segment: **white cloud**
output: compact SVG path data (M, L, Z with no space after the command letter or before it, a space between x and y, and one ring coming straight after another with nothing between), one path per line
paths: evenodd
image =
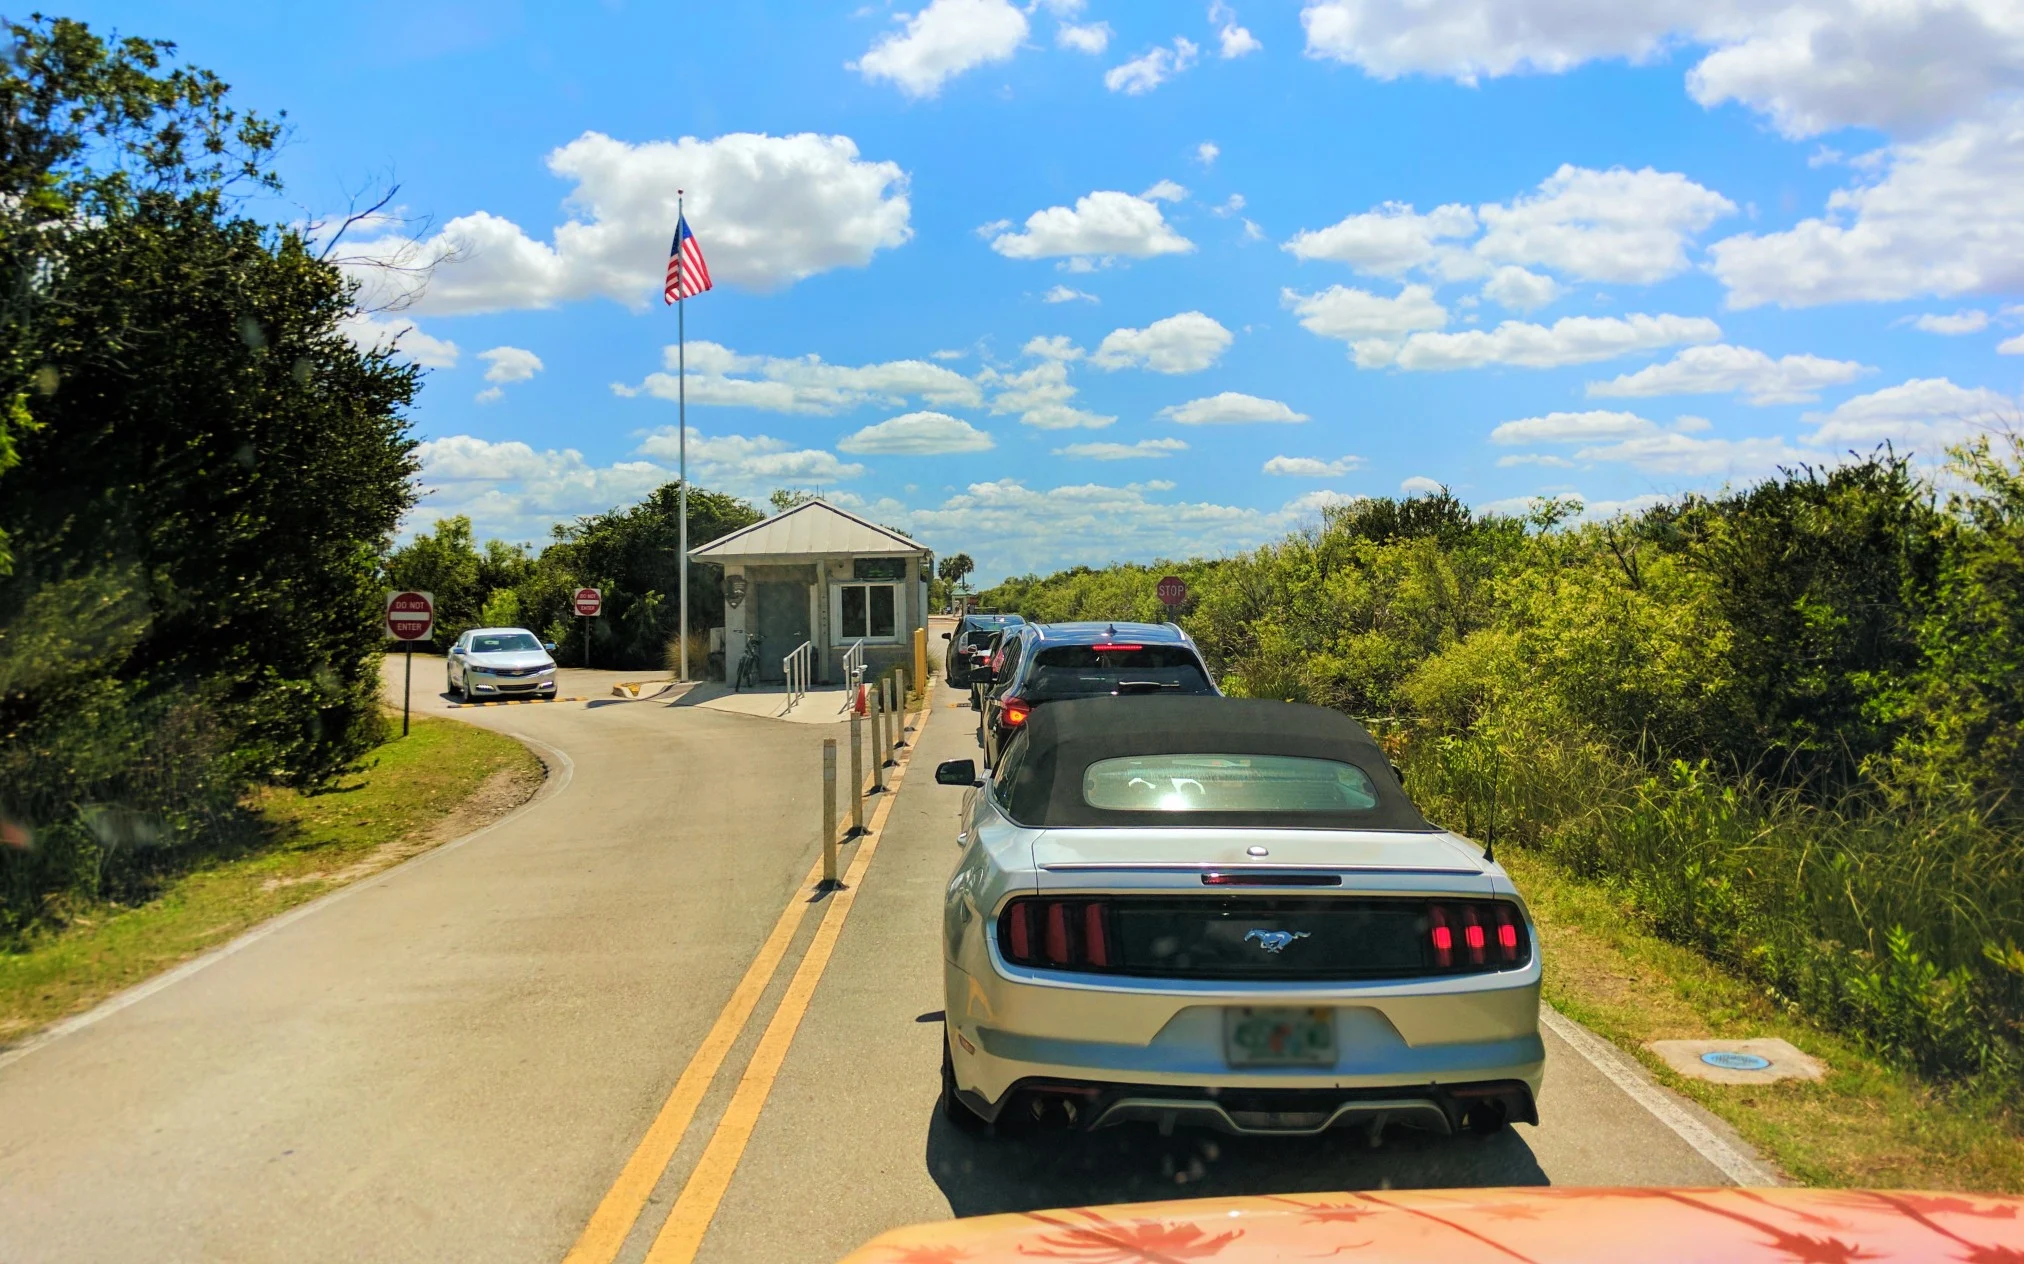
M1167 224L1157 203L1117 191L1096 191L1077 199L1075 207L1054 206L1034 213L1026 219L1023 232L998 231L991 235L990 247L999 254L1016 259L1123 256L1139 258L1194 251L1194 245Z
M1084 358L1085 351L1065 335L1035 336L1022 347L1022 355L1052 360L1075 361Z
M1210 141L1204 141L1197 145L1195 152L1195 160L1205 167L1211 167L1221 152L1220 147Z
M1211 208L1211 213L1219 217L1227 218L1244 209L1247 203L1243 195L1238 193L1233 193L1228 196L1223 203Z
M1372 211L1351 215L1328 228L1298 232L1281 247L1302 260L1325 260L1343 263L1363 272L1393 277L1430 263L1441 249L1441 240L1471 236L1478 227L1476 216L1468 207L1457 204L1443 205L1422 216L1407 203L1389 202Z
M1448 313L1435 299L1428 285L1405 285L1396 296L1388 298L1363 290L1336 285L1313 295L1282 289L1282 302L1293 310L1303 327L1320 336L1339 339L1349 343L1360 364L1367 358L1374 364L1390 363L1396 356L1402 337L1414 331L1440 329L1447 323Z
M1198 311L1189 311L1156 321L1144 329L1120 328L1105 336L1090 361L1103 369L1142 367L1155 372L1176 374L1200 371L1213 365L1233 340L1233 335L1217 321Z
M887 80L909 97L935 97L946 80L980 65L1009 60L1029 33L1025 14L1007 0L933 0L925 9L906 17L904 30L883 35L860 60L850 65L869 81Z
M338 330L364 351L386 350L427 368L455 368L461 353L456 343L426 334L411 320L395 317L381 317L359 311L339 321Z
M1103 415L1068 405L1038 405L1023 412L1020 418L1022 424L1045 430L1076 429L1102 429L1112 424L1118 419L1113 415Z
M1710 246L1713 272L1729 288L1728 305L1742 309L1772 302L1789 308L1848 301L1889 301L1926 295L1949 296L1976 293L2012 293L2024 287L2024 105L2013 104L1987 118L1964 121L1931 138L1889 148L1880 180L1833 192L1824 217L1803 220L1788 231L1729 237Z
M1425 476L1412 476L1402 480L1399 486L1400 492L1408 496L1437 494L1446 490L1444 485L1439 481Z
M346 247L348 270L363 283L361 302L375 308L405 301L416 314L457 314L531 308L602 296L641 310L659 299L678 188L688 189L687 215L705 251L714 281L764 292L839 267L864 266L878 250L898 247L911 237L906 175L896 163L862 161L854 142L845 136L737 134L631 144L588 131L548 155L548 170L575 185L564 202L572 217L554 229L552 243L533 240L514 222L482 210L454 218L426 242L393 233ZM425 277L377 264L441 259Z
M1158 417L1183 425L1274 423L1297 423L1307 421L1309 416L1296 411L1284 402L1232 391L1226 391L1215 395L1160 409Z
M1105 74L1104 82L1109 91L1137 95L1148 93L1172 76L1186 71L1195 63L1200 49L1184 37L1175 37L1172 49L1162 46L1153 48L1139 57L1114 67Z
M977 383L952 370L924 360L903 360L859 366L831 365L813 354L795 358L743 355L712 341L688 343L687 400L698 404L736 406L788 413L831 414L871 403L897 407L911 399L948 406L977 406L984 398ZM678 398L677 347L664 348L664 372L650 373L638 387L613 384L614 393L629 397L645 394L672 401Z
M1676 173L1618 168L1600 171L1564 165L1540 184L1538 191L1507 204L1486 204L1477 209L1486 231L1474 247L1475 253L1491 262L1540 265L1577 279L1618 283L1649 284L1680 273L1688 267L1684 246L1689 237L1737 209L1729 199Z
M2019 334L2003 341L1997 345L1996 350L1999 354L2012 355L2024 354L2024 334Z
M1482 289L1482 296L1510 310L1528 312L1550 304L1564 293L1563 287L1549 277L1530 272L1514 265L1507 265L1497 269Z
M1815 446L1866 447L1885 442L1917 448L1928 458L1939 457L1941 448L1989 430L2015 424L2019 414L2018 401L1992 389L1959 387L1946 378L1918 379L1846 400L1827 413L1808 413L1804 419L1817 427L1804 441Z
M1822 387L1845 384L1873 370L1857 362L1833 360L1811 355L1788 355L1776 360L1760 350L1721 344L1684 348L1671 360L1605 381L1588 383L1587 395L1601 397L1644 397L1683 394L1743 393L1750 403L1760 405L1813 401Z
M1503 445L1586 442L1629 439L1659 433L1661 428L1654 422L1632 413L1599 410L1583 412L1560 412L1502 423L1491 432L1490 442Z
M979 375L979 381L993 388L990 410L995 414L1018 413L1022 424L1045 430L1104 428L1114 423L1117 417L1098 414L1074 407L1069 403L1078 392L1070 382L1067 361L1058 358L1045 360L1029 369L1012 374L991 368Z
M864 465L842 462L824 449L796 449L792 443L767 436L704 436L691 431L688 440L688 461L691 475L697 482L738 495L749 495L784 484L826 485L859 477L866 471ZM672 460L678 455L679 438L671 427L649 433L639 449L644 454Z
M1977 309L1964 309L1951 314L1925 313L1918 316L1911 322L1913 327L1925 332L1946 336L1958 336L1979 332L1987 327L1989 320L1987 312Z
M1134 444L1114 443L1086 443L1072 444L1053 450L1053 455L1082 459L1115 460L1146 458L1164 459L1189 447L1180 439L1162 438L1142 440Z
M543 362L531 351L510 346L500 346L478 353L478 358L488 364L483 380L493 383L514 383L529 380L544 368Z
M986 451L996 446L990 435L967 422L944 413L929 411L906 413L863 428L837 442L838 450L857 455L934 455Z
M1465 81L1528 72L1560 73L1596 59L1648 60L1685 41L1711 49L1687 74L1687 91L1705 107L1732 100L1764 113L1788 136L1805 136L1845 126L1866 126L1888 131L1919 131L1958 116L1993 94L2024 87L2024 13L2007 0L1958 0L1948 3L1874 3L1863 0L1804 0L1773 4L1758 0L1651 0L1633 5L1603 0L1309 0L1302 12L1308 55L1355 64L1381 80L1421 72Z
M1139 195L1142 199L1155 202L1160 201L1178 202L1187 199L1188 189L1169 179L1162 179Z
M1358 367L1392 366L1411 371L1438 371L1481 367L1494 364L1534 368L1548 368L1596 361L1671 345L1716 341L1721 333L1714 321L1699 317L1634 314L1624 317L1567 317L1548 326L1507 320L1492 330L1469 330L1453 333L1416 332L1398 345L1370 341L1352 344Z
M1228 4L1217 0L1209 6L1209 23L1217 26L1220 45L1220 56L1225 59L1234 59L1262 50L1263 45L1245 28L1237 24L1235 13Z
M1043 295L1043 301L1052 304L1080 301L1095 303L1101 302L1097 296L1062 284L1056 284Z
M1535 466L1555 468L1573 468L1576 463L1564 457L1551 454L1529 453L1501 455L1494 464L1500 468Z
M1063 23L1057 31L1056 40L1058 46L1091 55L1100 54L1107 48L1112 32L1107 21L1088 24Z
M426 520L462 513L470 515L481 534L513 539L534 539L545 536L551 524L635 501L675 477L672 471L649 461L630 461L594 468L574 449L538 451L523 442L492 442L465 434L422 442L416 449L423 495L415 517Z
M1308 478L1323 478L1338 477L1361 467L1367 462L1360 456L1348 455L1332 460L1325 460L1309 457L1294 457L1279 455L1266 460L1261 470L1268 475Z

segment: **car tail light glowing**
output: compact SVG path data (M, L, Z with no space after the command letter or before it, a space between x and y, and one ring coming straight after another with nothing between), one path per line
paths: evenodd
M1098 643L1089 647L1094 652L1133 652L1142 650L1144 645L1138 644L1112 643Z
M1001 721L1008 727L1016 727L1024 724L1030 716L1031 707L1026 701L1009 696L1001 700Z
M1000 920L1000 951L1011 964L1073 970L1109 970L1117 964L1111 946L1113 938L1108 900L1079 897L1068 899L1019 899L1009 905Z
M1441 969L1497 969L1526 960L1523 933L1514 906L1502 901L1486 902L1429 903L1428 908L1429 941L1435 965ZM1457 961L1459 947L1462 959Z

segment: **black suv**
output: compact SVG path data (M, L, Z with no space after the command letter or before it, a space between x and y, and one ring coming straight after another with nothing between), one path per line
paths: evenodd
M952 633L944 633L944 639L949 642L945 652L944 678L951 687L968 688L973 682L973 669L983 663L990 653L994 636L1012 627L1024 625L1026 621L1021 615L996 613L971 613L964 616Z
M987 766L995 766L999 752L1037 707L1051 701L1102 696L1219 694L1193 640L1175 624L1111 623L1030 624L1006 629L992 658L978 735Z

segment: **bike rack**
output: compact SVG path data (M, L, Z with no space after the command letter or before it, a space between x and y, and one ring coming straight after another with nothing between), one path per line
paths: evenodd
M808 691L812 665L812 642L806 641L782 658L783 670L789 697L785 710L791 710Z

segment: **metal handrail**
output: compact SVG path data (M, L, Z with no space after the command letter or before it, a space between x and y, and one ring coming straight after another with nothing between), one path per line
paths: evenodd
M861 682L866 670L866 655L865 640L861 638L852 644L843 656L842 667L847 685L853 692Z
M783 658L783 672L790 697L786 709L791 710L807 692L810 679L812 662L812 642L806 640Z

